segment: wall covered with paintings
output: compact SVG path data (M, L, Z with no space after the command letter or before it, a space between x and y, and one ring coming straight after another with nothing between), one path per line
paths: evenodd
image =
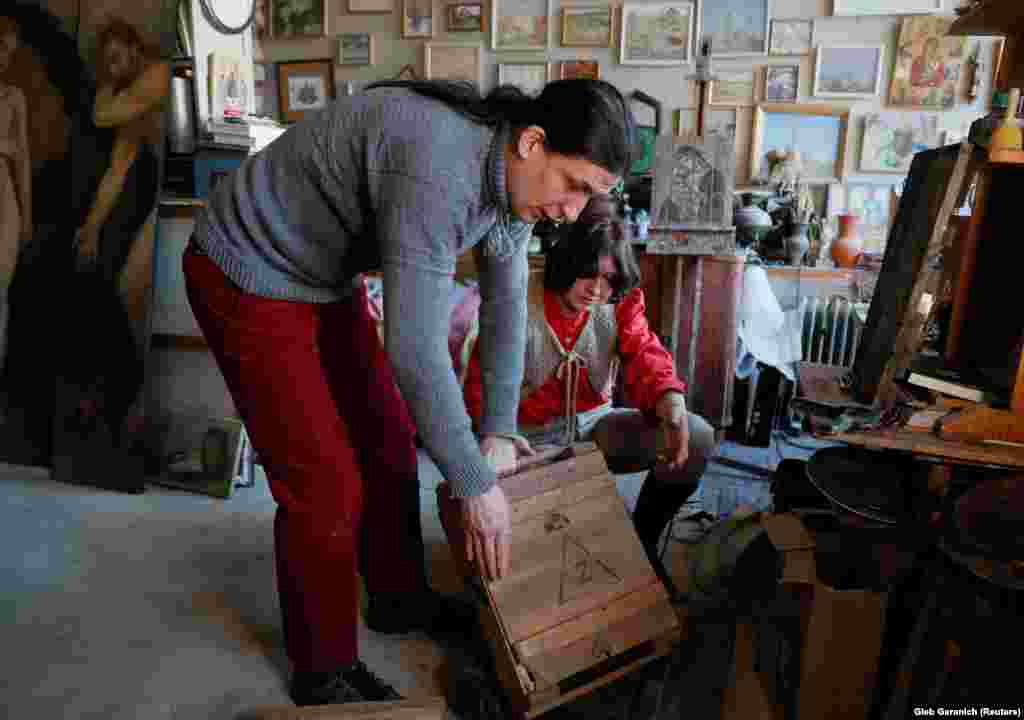
M729 85L713 93L712 106L735 112L738 187L749 186L755 107L764 102L826 103L850 111L843 172L853 180L891 184L901 179L899 172L878 172L878 162L860 165L867 117L887 112L935 114L939 140L964 134L970 121L987 111L992 71L993 38L960 39L961 46L926 44L934 15L876 15L879 10L894 12L896 5L908 12L952 13L954 0L696 0L693 4L668 2L626 3L635 10L623 23L622 0L605 3L580 0L486 0L480 3L457 0L432 0L431 20L416 38L410 37L404 17L409 0L320 0L327 29L320 35L286 36L264 33L257 51L266 62L337 57L339 33L370 34L373 45L374 62L337 64L334 75L338 93L396 75L406 64L423 73L426 44L473 44L482 47L479 71L485 90L497 82L501 65L545 63L553 80L576 59L597 63L596 73L625 91L642 90L662 102L662 129L693 128L698 102L696 84L690 80L699 37L711 37L714 63ZM967 99L968 72L962 61L977 52L982 68L981 88L973 102ZM450 21L454 9L461 12L478 5L482 23ZM635 106L640 124L654 125L649 108ZM591 11L611 7L610 29ZM505 28L508 42L492 34L492 2L495 28ZM907 122L915 126L931 125L931 119L916 117ZM863 56L865 62L853 64L831 61ZM688 5L693 12L671 13L674 5ZM542 42L541 14L546 17L547 43Z

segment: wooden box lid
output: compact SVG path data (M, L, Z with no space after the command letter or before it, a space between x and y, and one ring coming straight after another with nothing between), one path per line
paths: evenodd
M667 594L649 562L602 455L594 444L585 442L498 481L509 500L512 513L511 565L509 575L494 583L483 582L488 608L517 662L530 672L523 684L535 684L537 689L554 686L567 677L680 628ZM464 558L458 504L443 487L439 489L439 507L446 532L457 558ZM477 574L463 565L464 573Z

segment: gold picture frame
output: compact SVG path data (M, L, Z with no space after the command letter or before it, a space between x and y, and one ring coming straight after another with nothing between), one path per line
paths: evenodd
M577 6L575 7L562 7L561 13L560 44L566 47L610 47L612 42L613 12L611 6Z
M423 66L425 79L436 79L467 80L479 87L481 85L482 63L482 45L478 43L444 43L428 42L423 45L424 51Z
M313 60L281 62L277 63L280 109L281 117L287 122L296 122L302 120L308 113L323 109L335 96L334 69L334 58Z
M274 0L269 6L270 36L276 38L322 37L328 34L327 0L314 0L315 6L310 10L301 11L298 15L300 19L296 21L296 16L294 12L283 15L282 9L289 6L290 0Z
M347 10L349 14L392 14L395 10L395 0L347 0Z
M401 37L407 39L432 38L435 34L435 21L433 9L433 0L402 0Z
M763 103L755 106L751 140L750 163L751 178L757 178L760 174L763 154L782 146L800 151L806 158L812 156L802 151L796 140L797 136L806 143L817 137L829 137L835 127L833 158L826 173L824 167L811 167L806 159L803 181L810 183L842 183L846 173L846 149L850 109L823 104L777 103ZM779 142L779 136L788 134L787 142ZM770 132L774 137L766 141L765 134ZM822 122L813 122L818 117Z
M483 3L478 2L456 2L447 5L445 11L447 32L483 32L485 28L485 20Z
M600 65L597 60L585 59L573 59L569 60L562 60L559 64L559 79L591 79L595 80L600 79Z

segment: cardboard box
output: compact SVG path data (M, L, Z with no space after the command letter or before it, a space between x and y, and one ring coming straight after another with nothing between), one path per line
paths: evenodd
M864 718L875 686L881 643L883 595L869 590L837 590L818 580L815 564L815 539L794 514L766 515L763 522L770 539L783 555L784 573L774 600L760 608L754 618L738 621L732 680L723 700L723 718L767 718L806 720Z

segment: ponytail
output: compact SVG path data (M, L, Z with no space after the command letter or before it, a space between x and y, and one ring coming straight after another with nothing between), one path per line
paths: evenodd
M394 87L406 88L424 96L438 100L475 121L488 126L509 125L514 131L534 124L545 131L545 143L549 150L566 156L586 159L616 175L624 174L630 165L634 146L637 141L635 122L625 99L613 85L601 80L572 79L549 82L535 99L514 86L502 84L483 97L475 84L464 81L382 81L371 84L366 89Z
M370 84L365 90L392 87L406 88L426 97L441 101L456 111L484 125L495 126L506 123L516 128L534 124L533 99L517 87L510 85L501 85L483 97L475 84L465 81L437 80L439 81L381 81Z

